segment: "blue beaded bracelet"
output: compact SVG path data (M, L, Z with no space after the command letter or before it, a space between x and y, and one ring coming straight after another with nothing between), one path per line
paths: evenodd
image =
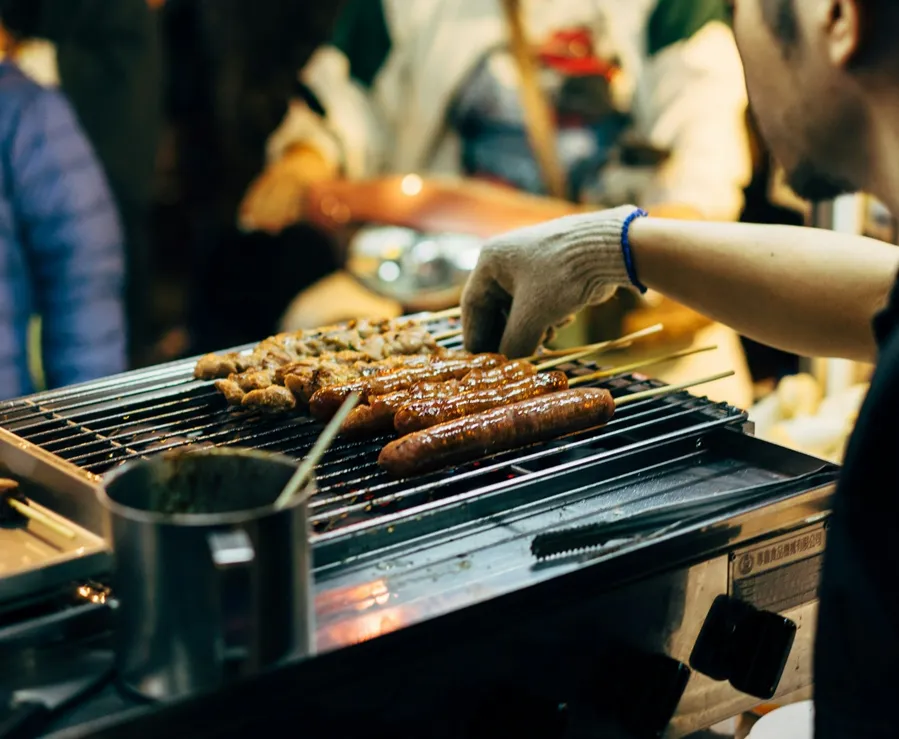
M635 219L648 216L647 212L638 208L628 215L623 224L621 236L621 247L626 269L627 275L633 286L637 288L641 294L646 293L647 289L639 280L636 273L629 237L629 229Z

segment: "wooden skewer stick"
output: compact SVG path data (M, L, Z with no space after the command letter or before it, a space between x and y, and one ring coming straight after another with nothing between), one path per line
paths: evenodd
M461 315L461 306L457 306L445 310L424 315L420 320L422 322L429 322L444 319L460 317Z
M445 340L445 339L454 338L461 335L463 331L462 328L457 328L433 335L433 339L436 341Z
M590 356L602 353L606 351L630 346L633 341L663 330L663 324L656 325L613 340L608 340L589 345L563 350L555 350L546 352L526 358L526 361L534 361L551 357L558 357L558 359L538 364L538 370L547 369Z
M351 393L325 428L308 454L292 476L274 504L275 510L280 510L292 502L296 502L298 496L305 495L303 502L313 493L312 485L305 488L305 493L301 492L314 469L337 435L345 419L358 403L360 398L358 393Z
M569 387L573 387L597 380L611 377L652 365L661 364L665 362L717 349L717 345L706 346L706 347L690 349L625 365L605 369L586 375L576 377L569 381Z
M700 379L699 379L673 385L668 385L643 391L620 397L615 399L616 408L628 404L648 399L677 393L690 388L729 377L734 375L735 371L728 371Z
M10 498L6 501L13 509L33 522L38 523L54 531L61 536L68 539L74 539L76 535L71 529L57 522L45 514L14 498Z

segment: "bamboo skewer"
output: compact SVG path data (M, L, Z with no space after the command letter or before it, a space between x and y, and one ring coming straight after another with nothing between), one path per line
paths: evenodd
M33 522L38 523L52 530L61 536L68 539L74 539L76 535L71 529L57 522L42 512L37 510L15 498L8 498L7 502L9 506L28 519ZM5 489L12 489L8 487Z
M339 432L342 425L351 411L356 407L360 399L358 393L352 393L345 400L335 415L329 422L310 451L306 456L274 503L276 511L297 500L297 496L304 495L303 502L314 492L311 486L306 488L305 493L301 493L310 475Z
M569 383L569 387L575 387L586 383L619 375L634 370L701 353L718 349L717 344L699 348L684 350L667 355L644 360L626 365L600 370L596 372L573 378Z
M440 333L431 335L435 341L439 341L447 339L454 338L460 336L463 332L463 328L456 328Z
M616 409L621 406L644 400L677 393L690 388L722 379L733 376L735 371L728 371L700 379L685 382L673 385L668 385L643 391L620 397L615 399L615 403Z
M420 322L428 322L451 318L456 318L461 316L461 305L441 311L427 314L420 319Z
M547 350L526 358L527 361L534 361L556 357L570 357L574 353L579 353L579 358L591 354L596 354L604 351L628 347L635 340L660 332L664 328L662 324L657 324L619 338L562 350Z

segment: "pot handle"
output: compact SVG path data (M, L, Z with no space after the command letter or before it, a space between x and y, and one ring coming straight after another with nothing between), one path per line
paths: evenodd
M212 560L217 573L219 597L219 629L218 640L222 647L223 661L239 657L241 662L246 662L249 656L253 629L251 609L251 567L256 557L252 542L246 531L240 527L207 533L207 540ZM234 603L240 604L240 624L238 628L229 628L228 617L235 612Z

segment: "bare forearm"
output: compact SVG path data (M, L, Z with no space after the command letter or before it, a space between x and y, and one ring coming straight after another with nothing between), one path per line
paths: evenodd
M642 282L648 287L713 318L758 341L805 356L828 356L870 361L876 356L871 320L885 302L899 268L899 249L878 241L826 231L782 226L706 223L644 218L632 223L630 236L637 273Z

